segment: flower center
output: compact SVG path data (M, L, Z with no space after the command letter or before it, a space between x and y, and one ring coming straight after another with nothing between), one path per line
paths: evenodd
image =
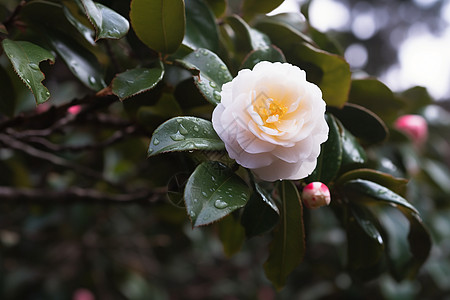
M288 110L285 106L278 103L274 100L271 98L267 98L267 99L259 101L259 103L256 103L255 108L256 111L260 116L264 123L264 125L271 125L271 124L279 121L287 111Z

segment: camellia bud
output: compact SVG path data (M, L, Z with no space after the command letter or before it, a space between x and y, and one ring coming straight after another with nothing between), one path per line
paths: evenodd
M81 105L76 105L72 106L68 108L68 112L73 115L77 115L81 110Z
M320 182L312 182L305 186L302 193L302 200L304 204L307 208L317 208L322 206L329 205L331 200L329 188L324 184Z
M399 117L396 121L394 125L396 129L404 133L410 137L416 145L422 145L426 141L428 134L428 128L426 120L422 116L418 115L406 115Z

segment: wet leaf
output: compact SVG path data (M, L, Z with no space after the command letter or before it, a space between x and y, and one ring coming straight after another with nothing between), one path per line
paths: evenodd
M52 63L54 62L55 58L51 52L32 43L25 41L14 41L6 38L2 43L3 49L8 58L11 62L17 74L25 84L32 92L36 100L36 104L40 104L45 102L49 99L50 94L47 88L42 83L45 77L41 71L39 65L40 62L48 60Z
M249 19L253 18L256 14L265 14L270 12L280 5L284 0L244 0L242 6L242 14L243 12L245 19Z
M208 5L201 0L190 0L186 2L186 32L183 40L183 44L188 46L193 49L205 48L214 52L217 51L219 44L219 39L218 30L213 13L208 6Z
M186 185L184 196L187 212L191 220L193 227L196 227L212 223L221 219L235 210L244 206L247 202L250 196L250 190L246 183L229 168L218 162L209 161L199 165L192 174Z

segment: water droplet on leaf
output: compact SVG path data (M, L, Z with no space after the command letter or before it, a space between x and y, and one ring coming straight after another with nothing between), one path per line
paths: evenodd
M40 70L38 65L35 63L29 63L29 67L32 69L36 70Z
M178 130L177 133L170 135L170 138L174 141L181 141L185 139L185 138Z
M199 129L197 125L196 124L193 128L194 131L197 132L199 131Z
M179 132L184 135L188 134L189 133L187 129L181 124L180 124L179 128Z
M95 85L97 82L95 78L96 77L90 76L89 79L89 83L93 85Z
M157 145L161 142L159 140L155 138L153 142L154 145Z
M212 81L211 82L210 80L209 85L213 88L217 87L216 83Z
M218 101L222 100L221 99L221 95L220 92L216 91L214 91L213 95L214 93L214 98Z
M209 195L205 192L202 192L202 194L205 198L206 197Z
M191 210L189 214L191 218L195 218L196 215L194 211Z
M219 209L223 209L227 207L228 205L228 203L219 199L215 201L214 206Z

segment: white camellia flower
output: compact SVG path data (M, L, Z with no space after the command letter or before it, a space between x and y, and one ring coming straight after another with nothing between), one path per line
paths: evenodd
M253 170L255 174L265 181L273 181L285 179L296 180L306 177L315 169L320 151L320 145L328 139L328 126L324 116L326 104L322 98L321 90L315 85L306 80L306 73L299 68L288 63L273 63L264 61L259 63L251 70L247 69L241 70L233 80L223 85L221 95L221 103L217 105L212 116L213 127L224 143L229 156L242 166Z

